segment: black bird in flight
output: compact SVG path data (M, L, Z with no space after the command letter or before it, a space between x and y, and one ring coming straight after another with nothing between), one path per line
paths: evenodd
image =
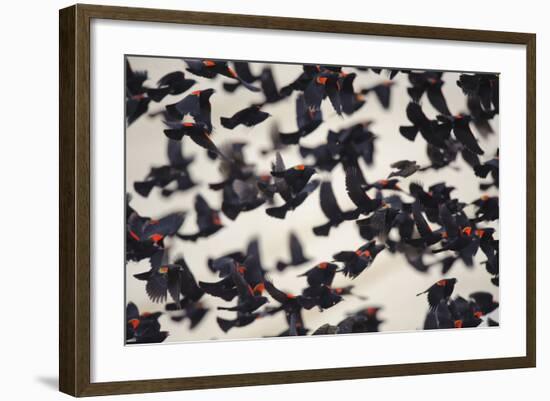
M296 99L296 112L297 130L293 132L280 133L280 139L282 143L286 145L296 144L300 143L300 139L312 133L323 123L323 116L320 107L308 105L305 100L304 95L300 94Z
M407 119L414 125L410 126L401 126L399 130L403 137L411 141L414 141L419 131L428 144L444 150L447 146L446 141L449 137L451 127L447 124L440 123L429 119L424 113L420 105L415 102L410 102L406 109Z
M417 296L427 293L428 302L431 310L435 310L439 306L442 301L447 301L452 294L457 280L456 278L450 278L446 279L442 279L438 281L426 290L417 294Z
M168 258L168 252L162 249L150 258L151 268L149 271L137 274L133 274L135 278L146 281L146 291L150 299L154 302L164 302L169 294L178 309L183 304L197 301L203 296L204 292L198 285L191 271L183 258L179 258L173 263L169 263Z
M378 244L373 240L363 245L355 251L342 251L333 255L333 259L344 264L343 272L345 276L355 278L371 265L375 258L385 247L384 245Z
M325 262L321 262L312 268L303 273L299 275L299 277L304 276L307 278L308 285L312 287L316 287L324 285L329 287L331 286L337 270L339 266L333 263Z
M424 169L414 161L406 160L401 160L391 164L390 167L397 169L389 174L388 179L396 176L405 178L410 176L419 171Z
M184 240L195 241L200 238L205 238L214 234L224 227L220 217L219 212L211 208L203 197L199 194L197 194L194 205L197 217L198 232L194 234L181 234L177 233L177 237Z
M224 90L230 93L235 92L239 87L243 86L242 81L246 82L248 84L252 84L260 79L260 75L254 75L250 69L250 66L248 62L238 61L233 62L235 72L239 79L237 82L224 82L223 85Z
M287 262L283 261L277 261L276 266L277 270L282 271L288 267L295 266L299 266L310 261L310 258L306 257L304 253L302 245L299 239L295 233L291 232L289 236L290 261Z
M158 320L162 313L160 312L150 313L146 312L140 313L137 307L133 302L128 302L126 309L126 344L158 343L162 342L168 337L169 333L166 331L161 331L161 327Z
M126 81L126 120L128 126L135 122L139 117L147 112L150 101L159 102L172 90L170 86L165 86L158 88L152 88L144 86L144 82L148 79L146 71L133 71L128 60L126 60L126 73L125 77Z
M451 115L446 101L442 92L442 87L444 83L442 79L442 72L427 71L425 72L409 72L408 77L412 87L408 88L408 93L414 102L419 102L423 94L426 93L429 101L434 108L440 113L444 115Z
M238 296L238 301L236 306L230 307L217 307L220 310L234 311L244 313L251 313L263 305L268 302L267 298L261 295L263 289L254 289L246 280L243 274L239 270L238 268L234 268L229 276L233 281L237 290Z
M458 141L464 145L468 150L478 155L483 155L484 151L480 147L473 133L470 128L469 124L472 120L471 116L464 114L459 114L454 116L440 115L436 118L441 122L441 127L444 129L451 130Z
M313 232L319 236L326 236L329 234L331 227L338 227L343 222L347 220L356 220L359 214L356 210L346 212L342 211L338 204L332 188L332 185L330 181L323 181L320 186L320 202L321 210L329 220L327 223L314 227Z
M261 105L252 105L235 113L232 117L221 117L220 120L222 126L228 129L233 129L241 124L247 127L252 127L261 123L267 119L270 115L270 114L261 110Z
M218 74L237 80L241 85L254 92L259 92L261 89L247 82L239 76L237 72L229 66L227 62L223 61L204 59L205 60L193 59L184 59L188 66L187 71L195 75L207 78L215 78ZM242 69L240 68L242 73Z
M487 315L495 310L499 307L499 303L494 299L493 295L487 292L480 291L472 293L469 297L474 300L479 307L482 315Z
M184 72L180 71L174 71L163 76L157 83L159 88L168 88L171 95L178 95L183 93L190 89L196 82L195 80L185 78Z
M176 121L183 120L184 116L189 115L193 117L195 124L203 126L207 129L208 133L212 133L211 110L210 97L215 93L214 89L206 89L204 90L197 90L188 95L178 102L166 106L166 111L169 116Z
M151 191L155 187L162 188L162 196L168 196L177 191L185 191L195 186L195 183L191 177L188 167L193 161L195 157L184 157L182 151L182 142L169 139L167 147L167 154L169 161L168 165L157 167L152 167L145 180L134 182L134 188L142 197L148 197ZM174 182L177 184L174 189L165 188Z
M127 222L126 251L126 256L127 260L138 261L152 256L159 250L164 249L164 237L175 235L183 223L185 217L185 213L176 213L170 214L158 220L140 216L137 212L132 211L129 216Z
M363 179L359 168L352 166L345 170L346 175L345 178L346 190L349 197L357 208L357 212L364 214L368 214L377 209L383 205L383 201L380 199L375 198L375 199L370 198L363 188Z

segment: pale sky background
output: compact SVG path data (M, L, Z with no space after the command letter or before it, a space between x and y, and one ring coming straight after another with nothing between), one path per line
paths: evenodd
M263 266L272 270L279 259L289 259L288 234L291 229L300 237L306 256L313 258L311 263L269 274L276 286L284 290L297 293L307 285L305 278L297 276L321 261L332 259L332 255L341 250L354 250L364 243L353 221L343 223L326 237L315 236L311 228L327 221L319 206L319 193L318 189L295 211L288 214L285 220L273 219L265 213L265 206L242 214L233 222L220 213L225 227L213 236L193 242L176 239L165 241L173 258L183 254L197 280L210 281L220 280L206 266L206 258L221 256L229 251L244 250L251 237L259 237ZM338 274L333 286L355 285L355 293L369 298L365 302L351 296L321 314L317 308L304 312L305 325L312 331L325 323L336 324L349 313L363 307L380 306L384 309L378 315L385 321L380 327L381 331L421 330L428 307L426 296L414 296L442 278L440 267L434 267L426 274L416 272L402 256L383 251L369 268L353 281ZM166 149L167 139L163 133L164 126L160 117L152 118L144 114L128 128L126 134L126 189L132 196L131 206L143 215L157 218L174 211L188 211L181 233L191 233L196 231L195 215L193 207L195 195L200 192L213 208L221 207L221 192L209 191L207 184L221 180L216 163L206 157L206 152L187 138L183 139L184 155L196 155L190 167L192 177L199 185L185 192L177 192L169 198L162 197L158 188L153 189L148 198L143 198L133 190L133 181L144 179L152 166L167 164ZM327 99L323 103L323 114L326 122L312 134L302 140L302 145L311 146L325 142L328 129L337 130L372 119L371 129L378 137L373 167L361 166L368 182L387 177L392 162L403 159L415 160L423 166L429 163L426 153L426 143L420 135L412 143L399 134L399 125L410 125L405 111L409 98L406 89L409 85L407 75L399 74L394 79L390 109L383 110L373 92L368 95L367 104L351 116L338 117ZM245 151L247 161L257 163L259 173L268 173L275 154L261 156L258 151L270 146L270 129L275 120L283 133L296 130L294 93L291 98L263 108L273 116L254 128L240 126L230 131L218 124L220 116L228 117L255 102L261 102L264 96L241 88L231 94L222 90L222 82L234 82L225 76L212 80L200 78L186 72L187 77L199 81L186 94L168 96L160 103L151 103L149 110L154 112L183 98L192 90L214 88L217 92L211 97L214 132L213 139L219 147L228 140L249 141ZM173 323L166 312L160 319L162 329L171 332L167 340L172 342L261 337L277 335L287 328L283 313L258 320L251 325L224 333L216 323L216 316L232 319L237 315L233 312L217 311L216 306L235 305L205 294L201 301L211 309L201 323L191 332L188 327L189 322ZM459 172L449 168L435 171L420 172L402 180L400 185L406 189L411 181L421 181L425 187L443 181L458 188L451 194L464 202L474 201L482 194L478 189L479 179L459 156L454 165L460 167ZM458 279L453 296L460 295L466 298L474 291L489 291L499 300L499 288L490 283L490 276L481 263L486 257L479 250L474 268L470 270L458 261L447 275ZM149 261L129 262L126 268L126 300L136 303L141 312L163 310L165 306L149 301L145 291L145 282L134 279L133 274L149 270ZM128 57L133 70L147 70L149 79L145 84L152 86L166 73L187 68L183 60L174 58ZM452 113L467 112L465 96L456 84L459 73L444 73L443 91ZM343 169L338 165L331 174L322 172L313 178L330 178L340 206L344 211L353 207L345 191ZM288 84L302 72L301 65L271 64L278 87ZM343 68L348 72L358 72L353 86L356 91L387 80L387 73L359 72L352 68ZM492 158L498 147L498 115L491 123L496 133L484 139L472 128L485 152L482 161ZM286 166L302 163L297 146L291 146L282 152ZM433 118L437 113L424 96L421 104L428 117ZM251 63L252 73L260 73L264 63ZM498 195L493 187L487 194ZM469 207L465 210L472 216L473 208ZM271 300L270 305L278 305L277 301Z

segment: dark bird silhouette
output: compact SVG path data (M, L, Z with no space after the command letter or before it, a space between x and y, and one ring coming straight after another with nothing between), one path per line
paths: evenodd
M159 303L164 302L169 294L178 308L181 307L183 298L183 305L190 301L194 302L198 301L205 292L199 287L191 271L183 258L180 258L173 263L169 263L167 251L161 250L150 258L151 270L134 275L135 278L146 281L146 291L151 301Z
M345 170L346 175L345 180L347 194L357 208L358 213L367 214L377 209L383 205L383 201L379 199L371 199L363 188L364 181L362 175L357 167L350 167Z
M219 216L219 212L211 208L203 197L199 193L195 199L195 209L197 216L197 220L198 232L193 234L177 234L177 237L184 240L195 241L200 238L205 238L214 234L222 228L223 224Z
M309 286L319 286L324 285L330 287L335 276L338 267L335 263L321 262L312 268L303 273L298 276L306 276Z
M474 300L479 307L482 315L485 315L491 313L499 307L499 302L495 301L493 295L487 292L480 291L472 293L469 297Z
M126 251L126 256L127 260L138 261L152 256L160 250L164 248L164 237L175 235L183 223L185 217L185 213L176 213L170 214L158 220L140 216L137 212L132 211L129 216L127 222Z
M152 167L150 171L144 180L134 182L134 188L141 196L148 197L151 191L155 187L162 188L162 196L168 196L177 191L185 191L195 186L195 183L191 177L188 167L193 161L195 157L184 157L182 151L182 142L168 139L167 154L169 161L168 165L157 167ZM174 182L176 183L175 188L165 188Z
M215 78L218 74L230 78L237 80L241 85L254 92L259 92L261 89L247 82L239 76L237 72L229 66L226 61L212 60L206 59L202 60L198 59L184 59L188 66L187 71L195 75L207 78Z
M338 227L343 222L347 220L354 220L359 216L357 210L349 211L345 212L340 209L333 191L331 181L323 181L320 186L320 206L324 214L329 220L327 223L314 227L313 232L317 235L322 236L326 236L329 234L331 227Z
M342 251L333 255L334 260L344 263L343 271L344 275L355 278L371 265L375 258L385 247L384 245L377 245L374 240L363 245L355 251Z
M308 262L311 259L304 255L302 244L300 243L299 239L295 233L291 232L289 236L290 261L287 262L283 261L278 261L276 265L277 270L282 271L286 269L287 267L298 266Z
M197 90L188 95L178 102L170 105L166 106L166 111L169 116L176 120L183 120L184 116L190 115L198 125L204 126L209 133L212 133L211 110L210 97L215 93L214 89L208 89L204 90Z
M438 281L426 290L417 294L417 296L427 293L428 302L431 310L435 310L442 301L447 301L452 294L457 280L456 278L450 278L448 279L443 279Z
M126 308L126 344L158 343L163 342L168 336L170 334L166 331L161 331L161 327L158 318L163 314L160 312L150 313L146 312L140 313L135 303L129 302Z
M148 79L146 71L134 71L131 67L129 62L126 58L126 72L125 76L126 88L126 121L128 126L135 122L139 117L147 112L150 101L159 102L167 95L173 90L168 86L164 86L159 88L152 88L144 86L144 82Z
M196 82L195 80L185 78L184 72L180 71L174 71L163 76L157 83L159 88L167 88L169 89L168 93L172 95L178 95L183 93L190 89Z
M299 95L296 99L296 110L297 130L293 132L280 133L280 140L284 145L298 144L301 138L305 137L315 131L323 122L323 116L320 107L311 106L307 104L303 95Z
M442 92L442 87L444 83L442 79L443 72L428 71L424 72L409 72L408 74L409 80L413 87L408 88L408 92L413 101L418 102L424 93L426 93L429 101L434 108L440 113L444 115L451 115L446 101Z
M261 105L252 105L235 113L232 117L221 117L220 120L222 126L228 129L233 129L241 124L247 127L252 127L257 125L261 123L267 119L270 115L270 114L261 110Z
M448 124L439 123L436 121L428 119L422 110L421 106L415 102L410 102L407 107L406 111L407 117L413 125L411 126L401 126L399 130L402 136L411 141L414 141L419 131L423 138L430 144L438 148L445 149L447 146L445 141L449 138L450 134L451 126Z
M236 306L230 307L218 307L219 310L235 311L242 313L251 313L263 305L268 301L267 298L257 293L251 286L245 279L242 273L236 268L234 268L230 275L237 290L238 296L238 301Z

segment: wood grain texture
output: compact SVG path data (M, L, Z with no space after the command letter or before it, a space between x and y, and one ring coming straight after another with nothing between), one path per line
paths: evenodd
M76 5L60 11L60 177L59 212L60 220L60 328L59 348L60 356L59 382L61 391L74 396L80 396L167 391L351 379L534 367L536 362L536 271L535 262L536 240L536 136L535 132L536 108L536 38L534 34L351 22L165 10L85 5ZM428 39L518 44L526 46L527 52L527 271L527 308L526 312L527 354L523 357L342 368L260 373L186 378L98 383L90 382L90 173L90 22L91 18L250 28L321 32Z

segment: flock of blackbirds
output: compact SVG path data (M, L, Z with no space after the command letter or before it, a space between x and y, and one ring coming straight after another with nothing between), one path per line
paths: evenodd
M427 294L425 329L476 327L484 321L489 325L499 325L496 321L483 317L498 308L498 302L488 292L474 292L466 298L452 294L457 280L447 276L457 260L473 268L475 255L482 252L488 279L495 286L499 285L499 243L495 225L499 217L499 198L482 194L479 199L463 201L453 196L454 187L442 182L426 188L417 180L402 188L402 179L423 171L451 168L460 156L474 172L481 192L499 187L499 156L485 154L471 128L483 136L494 134L490 122L499 112L499 78L496 74L462 73L457 82L445 82L443 72L309 65L304 65L295 80L278 88L269 64L255 76L248 63L200 59L184 59L181 70L164 75L156 85L147 86L147 72L134 70L126 60L126 126L145 116L161 117L166 129L157 135L166 136L168 165L152 167L143 180L130 183L137 194L146 198L156 187L164 197L202 185L188 170L195 158L183 155L184 147L197 146L203 148L213 164L223 172L223 181L208 184L208 190L220 193L220 207L212 207L200 193L193 200L198 230L194 232L181 232L186 212L153 217L143 216L133 208L129 194L126 207L126 262L148 259L151 269L134 275L135 279L142 280L149 300L163 305L164 310L151 313L139 311L134 303L128 302L126 312L126 343L163 342L169 335L157 320L162 313L168 313L174 322L190 321L190 330L199 325L207 313L217 313L208 307L207 297L215 297L227 302L217 310L234 312L233 320L217 316L217 323L223 332L253 324L256 320L283 313L287 323L279 335L284 336L377 332L382 321L379 316L380 307L366 307L349 314L337 325L325 324L319 327L307 327L302 311L317 308L321 311L331 308L348 296L364 298L353 292L353 285L338 287L332 284L337 274L354 279L369 269L380 252L401 254L410 266L421 273L439 267L442 278L417 295ZM167 237L174 241L198 241L230 227L222 221L238 219L239 214L264 207L266 218L283 219L298 209L317 189L325 220L311 228L316 236L329 236L331 229L347 221L354 222L365 244L335 252L330 260L316 260L306 255L297 234L289 234L290 258L267 270L262 263L258 239L252 239L245 249L210 258L206 266L188 266L183 256L172 258L164 242ZM413 160L398 160L388 167L388 176L373 180L367 179L359 160L368 166L373 164L377 136L371 131L369 122L354 124L337 132L329 130L323 143L315 147L306 147L300 140L319 130L325 121L321 106L326 101L338 116L348 116L363 108L373 97L385 110L390 107L394 78L398 74L407 75L409 83L406 116L411 123L385 135L400 135L407 141L424 140L430 164L422 166ZM260 172L245 157L246 142L231 141L224 133L240 125L253 127L271 118L263 106L295 98L296 132L279 132L275 124L270 132L272 147L262 150L260 157L268 157L272 162L271 172ZM235 96L240 91L263 93L264 100L213 123L210 100L212 96ZM278 272L308 263L312 267L299 277L306 285L300 293L284 292L272 278ZM330 172L338 166L344 169L347 194L354 207L343 211L338 203L330 180L315 178L319 172ZM443 84L459 86L467 99L468 114L451 114L442 90ZM357 88L353 81L360 74L388 75L386 79L375 87ZM287 166L280 151L293 146L304 160L303 164ZM223 80L223 94L211 88L199 86L193 77ZM192 270L207 268L219 277L216 282L197 281ZM148 110L151 103L158 103L169 95L182 97L159 112ZM428 118L421 107L427 100L439 114L435 119Z

